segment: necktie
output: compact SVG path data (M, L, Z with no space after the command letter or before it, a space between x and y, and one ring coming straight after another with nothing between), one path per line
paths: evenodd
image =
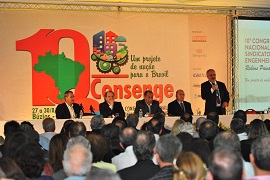
M149 113L150 115L151 113L151 105L148 105Z
M185 108L183 103L181 101L180 106L183 110L185 113Z

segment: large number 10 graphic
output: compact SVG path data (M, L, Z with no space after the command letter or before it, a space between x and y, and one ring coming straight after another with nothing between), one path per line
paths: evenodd
M79 62L85 66L85 70L80 76L80 80L75 90L76 99L84 98L88 95L90 88L90 62L89 64L90 56L89 43L84 35L76 31L67 29L63 29L54 31L54 29L40 29L37 33L27 38L20 40L16 41L16 51L26 51L30 52L32 60L32 94L33 106L48 106L61 103L61 101L56 97L59 93L59 89L55 86L55 82L48 76L44 73L38 73L33 69L34 65L38 63L38 56L45 56L47 52L51 51L53 55L59 54L59 43L62 38L69 38L73 40L74 44L74 60Z

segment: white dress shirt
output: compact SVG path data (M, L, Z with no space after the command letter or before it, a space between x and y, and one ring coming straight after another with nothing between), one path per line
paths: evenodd
M133 150L133 146L128 146L123 153L121 153L118 155L113 157L112 160L112 164L115 164L116 166L117 171L121 170L125 168L130 167L136 164L137 160L136 155L135 155Z

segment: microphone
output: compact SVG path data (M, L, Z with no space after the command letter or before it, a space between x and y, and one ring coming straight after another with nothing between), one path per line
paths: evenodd
M215 81L213 79L212 81L212 85L215 85Z

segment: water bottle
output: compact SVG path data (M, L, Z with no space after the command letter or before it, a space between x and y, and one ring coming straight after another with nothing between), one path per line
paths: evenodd
M200 116L201 114L200 108L198 108L197 111L197 115Z
M143 113L141 108L139 111L139 118L142 118L143 117Z
M80 109L80 114L79 118L82 119L83 115L83 111L81 110Z

